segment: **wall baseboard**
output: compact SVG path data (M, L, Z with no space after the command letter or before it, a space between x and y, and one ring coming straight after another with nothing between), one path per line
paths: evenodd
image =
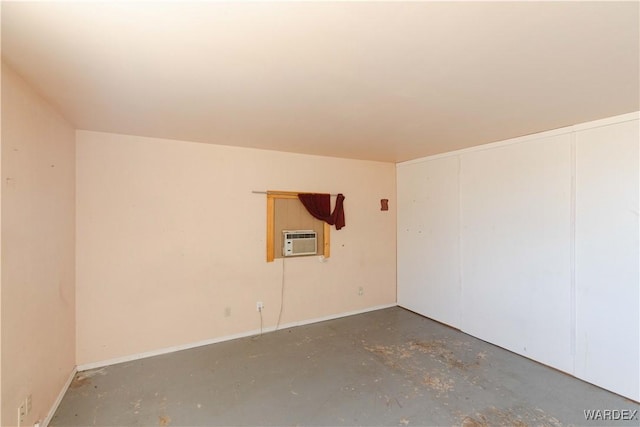
M50 410L45 419L40 423L40 427L47 427L50 422L51 421L61 402L68 389L76 374L78 372L77 367L74 367L71 372L64 385L59 393Z
M78 372L95 369L117 364L141 359L170 353L227 341L253 336L261 333L260 329L256 329L236 334L223 336L196 342L164 348L156 350L100 361L79 365L76 367ZM381 305L359 310L351 311L310 319L303 320L280 325L278 330L326 321L365 313L397 306L396 302L391 304ZM272 332L276 330L275 326L262 329L262 333Z

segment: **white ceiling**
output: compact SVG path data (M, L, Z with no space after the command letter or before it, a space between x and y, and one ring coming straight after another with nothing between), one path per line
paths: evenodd
M170 2L141 1L135 2L2 2L2 57L77 127L82 129L314 154L396 162L639 110L639 2Z

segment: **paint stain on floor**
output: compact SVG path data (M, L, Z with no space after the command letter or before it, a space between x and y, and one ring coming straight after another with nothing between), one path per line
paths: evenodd
M469 355L469 344L461 341L448 341L436 339L434 340L412 340L404 343L389 345L371 345L363 341L363 347L386 365L401 373L408 378L418 378L418 385L423 386L435 393L436 397L445 397L455 389L455 382L450 372L452 370L464 373L481 366L487 357L486 353L480 352ZM431 364L425 364L425 356L430 360Z
M470 368L472 364L465 363L461 360L455 357L454 351L449 346L450 344L443 340L432 340L428 341L414 341L410 343L410 348L412 349L428 355L435 359L443 361L451 368L461 369L462 370ZM456 342L457 345L460 346L460 342Z
M562 427L562 423L554 417L550 416L540 409L532 409L521 407L509 409L502 409L491 406L471 416L464 417L461 423L461 427L480 427L501 426L524 427L534 426L539 427Z
M76 389L92 384L92 377L99 375L103 376L107 374L107 367L103 368L97 369L77 373L75 377L69 386L70 389Z
M87 385L91 384L91 379L90 377L82 376L81 374L77 374L73 381L71 383L69 387L71 389L77 389Z
M444 402L448 397L450 392L454 392L456 384L454 378L469 384L475 384L472 372L488 363L488 356L486 352L471 351L469 344L461 341L435 340L414 340L404 343L389 345L370 345L363 341L363 347L377 357L386 365L402 373L408 378L422 378L415 384L425 387L432 392L433 396ZM562 427L561 423L555 418L548 415L541 410L522 407L507 409L502 409L491 406L472 415L460 416L460 426L465 427L481 427L500 426L523 427L537 426L546 427ZM425 357L432 362L425 364Z
M439 376L431 374L424 375L423 384L433 390L437 392L444 393L454 390L454 381L451 379L444 379Z

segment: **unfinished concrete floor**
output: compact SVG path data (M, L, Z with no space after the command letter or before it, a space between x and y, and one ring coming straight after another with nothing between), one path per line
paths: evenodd
M638 404L400 308L396 307L373 312L226 342L78 373L51 422L50 426L154 426L284 426L288 425L341 426L497 426L638 425L638 416L631 420L586 420L584 410L640 410Z

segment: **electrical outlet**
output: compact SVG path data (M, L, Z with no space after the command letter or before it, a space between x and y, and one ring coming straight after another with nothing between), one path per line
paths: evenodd
M362 286L361 285L358 289L358 295L361 296L364 294L364 290Z
M264 303L262 301L258 301L257 303L256 301L256 309L259 313L260 312L264 309Z
M226 307L224 311L224 316L226 317L230 317L231 315L231 307Z
M18 409L18 420L17 427L20 427L24 421L26 414L26 403L24 400L20 405Z
M31 413L32 407L32 396L30 393L25 400L25 415L27 415Z

